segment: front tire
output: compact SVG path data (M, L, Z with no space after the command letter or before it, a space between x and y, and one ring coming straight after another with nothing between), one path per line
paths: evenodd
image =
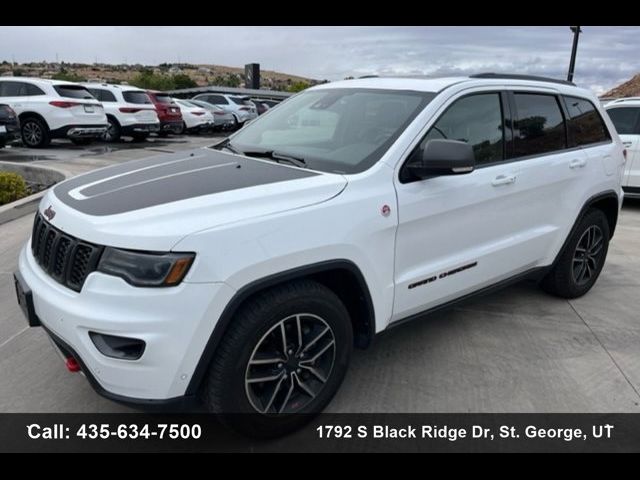
M592 209L587 212L579 223L550 273L543 279L541 285L545 292L564 298L576 298L584 295L593 287L604 265L608 249L610 234L609 224L606 217L602 211L597 209Z
M49 130L46 124L38 118L34 117L29 117L21 121L21 129L22 141L24 145L30 148L44 148L49 145L51 140Z
M283 435L301 427L330 402L343 380L349 363L353 344L353 334L348 312L335 293L323 285L309 280L301 280L272 288L258 294L241 307L233 319L219 346L210 366L204 389L205 404L210 411L220 415L223 422L236 431L249 436L266 438Z

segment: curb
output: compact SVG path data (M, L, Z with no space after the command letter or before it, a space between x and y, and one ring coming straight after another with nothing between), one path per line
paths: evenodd
M0 225L16 219L34 212L37 210L41 198L46 194L49 189L48 188L40 192L2 206L0 206ZM4 170L16 172L28 177L34 173L46 176L50 175L56 178L55 184L69 177L68 173L56 169L32 165L25 165L17 163L7 162L0 162L0 170ZM28 170L29 174L25 175Z

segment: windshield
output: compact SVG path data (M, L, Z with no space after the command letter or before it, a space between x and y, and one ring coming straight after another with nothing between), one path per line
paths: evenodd
M233 147L242 152L274 152L303 159L309 168L322 171L341 173L356 173L364 171L377 162L408 125L436 94L427 92L403 91L368 89L323 89L301 93L284 102L276 109L249 124L230 139Z

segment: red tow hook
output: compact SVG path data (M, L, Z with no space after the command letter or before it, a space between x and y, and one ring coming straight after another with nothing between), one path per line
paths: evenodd
M68 371L73 373L80 372L81 370L80 364L77 362L75 358L71 357L70 357L66 359L65 364Z

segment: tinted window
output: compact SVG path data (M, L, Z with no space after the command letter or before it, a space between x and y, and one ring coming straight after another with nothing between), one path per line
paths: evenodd
M463 141L473 146L477 164L486 164L503 160L503 124L500 94L495 93L468 96L456 101L437 121L427 134L420 147L420 153L427 141L434 139L447 139Z
M561 109L556 96L540 94L526 94L514 93L518 121L514 121L514 153L516 157L532 155L555 151L566 148L566 129Z
M55 85L54 88L57 93L62 97L68 98L83 99L95 99L91 94L85 87L73 85Z
M218 95L210 95L206 97L205 98L205 102L206 101L213 104L225 105L229 103L225 97Z
M122 94L125 101L129 103L136 104L148 104L152 103L149 97L145 92L139 91L126 91L122 93Z
M158 103L165 104L171 104L172 102L171 97L167 94L156 93L155 96Z
M117 101L113 93L107 90L101 89L96 89L88 88L88 90L95 98L101 102L115 102Z
M602 118L592 103L588 100L574 97L565 97L565 101L570 118L569 125L570 130L574 143L579 146L602 142L609 140L610 136Z
M613 122L618 134L624 135L625 134L640 134L640 127L639 122L640 112L640 108L621 107L608 109L607 112Z
M6 81L4 82L0 82L0 96L5 97L25 96L36 95L43 95L44 93L41 89L34 85L22 82L10 81Z

